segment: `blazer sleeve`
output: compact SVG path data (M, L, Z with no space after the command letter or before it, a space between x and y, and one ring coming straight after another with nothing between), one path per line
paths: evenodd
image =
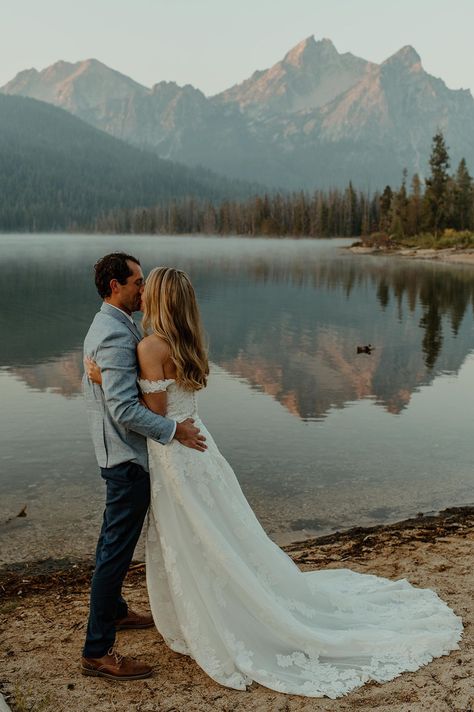
M119 332L110 333L99 345L94 357L101 370L102 380L102 387L106 404L113 419L119 424L144 436L165 444L169 442L174 434L176 426L175 421L154 413L140 403L137 382L136 344L131 337Z

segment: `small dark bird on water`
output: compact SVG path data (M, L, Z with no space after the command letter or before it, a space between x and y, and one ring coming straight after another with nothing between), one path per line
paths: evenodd
M363 346L357 346L357 354L364 353L368 354L370 355L375 348L370 344Z

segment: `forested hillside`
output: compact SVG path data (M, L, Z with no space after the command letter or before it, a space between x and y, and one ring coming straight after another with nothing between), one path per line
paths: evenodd
M154 205L163 201L191 196L207 200L218 201L224 198L248 195L251 189L243 183L226 180L204 169L190 169L137 149L94 128L63 110L35 99L0 95L0 229L4 231L73 229L78 226L92 225L98 216L111 210Z

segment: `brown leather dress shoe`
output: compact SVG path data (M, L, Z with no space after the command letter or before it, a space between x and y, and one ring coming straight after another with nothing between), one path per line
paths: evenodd
M99 658L82 658L81 665L81 671L83 675L89 676L104 677L109 679L124 680L131 680L147 678L151 675L153 670L151 666L136 661L129 657L122 656L112 647L106 655Z
M155 624L151 615L138 613L129 608L126 617L116 620L115 625L116 630L140 629L152 627Z

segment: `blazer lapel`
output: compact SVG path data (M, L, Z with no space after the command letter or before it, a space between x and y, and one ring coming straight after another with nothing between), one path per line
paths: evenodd
M127 327L139 342L143 338L135 322L132 323L128 318L126 314L114 307L105 302L103 302L100 310L105 313L117 319L126 325Z
M133 326L130 322L130 327L132 327L133 332L140 341L143 337L143 336L138 326L134 321Z

